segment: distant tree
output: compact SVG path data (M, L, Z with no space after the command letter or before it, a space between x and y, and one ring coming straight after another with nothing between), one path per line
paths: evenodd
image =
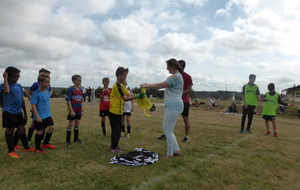
M60 93L60 95L65 96L67 92L67 89L62 89Z
M99 93L101 89L101 87L98 87L95 91L95 97L98 98L99 98Z
M157 89L147 88L146 91L147 96L149 97L151 95L154 97L159 97L159 98L163 97L163 93L165 92ZM134 94L137 94L141 92L141 89L137 87L131 89Z
M190 94L189 93L190 98L195 99L193 98L197 98L197 95L193 89L192 90Z
M134 87L136 88L133 88L131 89L133 94L137 94L140 93L140 88Z

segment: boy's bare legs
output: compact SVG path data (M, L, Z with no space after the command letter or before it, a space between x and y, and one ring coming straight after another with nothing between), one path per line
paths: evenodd
M274 135L272 136L277 137L276 126L276 121L274 120L272 120L273 129L274 131Z
M270 132L269 127L269 121L267 120L265 120L265 124L267 131L266 135L267 134Z
M188 116L182 116L183 120L184 120L185 128L185 136L183 140L185 142L187 142L189 140L188 137L190 129L190 124Z

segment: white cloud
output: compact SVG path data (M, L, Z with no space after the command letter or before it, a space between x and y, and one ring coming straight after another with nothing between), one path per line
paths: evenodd
M126 19L116 20L111 20L111 19L107 21L103 24L103 32L105 40L109 43L113 43L114 44L122 46L120 47L139 48L143 48L141 49L147 48L147 47L156 36L157 34L157 29L151 24L147 22L129 19L125 18Z
M218 9L215 14L215 17L221 15L226 15L224 16L229 17L231 15L229 11L230 10L225 9L221 8L223 9Z
M115 6L115 0L100 0L102 1L96 0L87 0L89 1L83 0L66 0L63 5L62 3L61 6L77 14L86 15L100 14L104 14L106 13Z
M207 3L208 0L179 0L185 3L193 5L202 7L203 6Z
M142 1L130 0L123 1L109 0L102 1L90 0L68 0L64 1L52 0L31 0L17 1L1 0L0 5L0 67L0 73L9 65L17 66L22 70L21 85L31 85L36 79L38 70L43 67L52 71L52 86L67 86L71 84L70 77L76 73L83 75L83 86L99 86L103 77L107 76L115 80L115 71L118 66L124 66L130 69L128 80L131 87L137 87L141 82L162 82L169 74L165 66L165 61L170 58L185 59L187 63L186 71L191 74L194 80L194 90L224 90L227 83L228 90L241 90L242 85L248 81L248 75L254 72L257 76L257 83L264 88L271 80L275 83L278 90L288 87L298 81L300 38L300 21L299 1L286 0L230 0L222 3L203 0L182 0L178 1L162 0L146 0Z
M287 15L292 16L297 20L299 21L300 19L300 1L294 0L287 0L286 2L285 0L284 13Z

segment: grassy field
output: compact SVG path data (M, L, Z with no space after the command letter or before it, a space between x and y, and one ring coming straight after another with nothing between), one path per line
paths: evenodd
M13 189L23 190L28 189L40 190L69 189L75 190L90 189L111 189L115 190L144 189L150 190L165 189L228 189L232 190L249 189L255 190L260 189L300 189L300 153L299 121L296 112L299 103L289 108L287 112L277 116L278 138L264 135L265 131L264 122L261 115L254 116L251 134L239 134L241 116L221 113L224 108L229 105L231 101L218 101L216 109L206 109L207 104L197 108L190 108L190 118L191 126L190 141L186 143L180 141L184 138L183 120L179 117L175 130L176 135L183 155L172 159L166 159L160 157L159 161L151 165L136 167L110 164L110 159L116 155L109 151L110 141L110 127L107 120L108 137L103 137L100 125L100 118L98 114L98 103L84 103L84 116L81 121L80 139L84 141L84 144L72 144L70 148L64 146L67 122L66 117L66 104L62 98L51 99L52 105L52 114L56 127L51 142L58 147L52 150L46 150L46 154L39 154L31 152L27 153L19 151L21 159L12 159L6 155L7 151L3 128L1 129L0 142L0 188L8 190ZM155 100L158 109L151 114L150 118L145 117L141 110L136 106L132 118L132 134L130 138L122 137L119 144L126 153L139 147L156 152L162 157L166 153L166 141L155 139L162 134L161 125L164 108L161 100ZM238 105L238 111L241 112L241 105ZM29 102L27 107L29 111Z

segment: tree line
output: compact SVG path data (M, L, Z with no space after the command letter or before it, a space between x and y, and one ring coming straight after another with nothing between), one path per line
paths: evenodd
M216 91L196 91L192 90L191 94L190 92L190 97L192 100L197 99L209 99L210 96L214 96L217 100L231 100L234 93L235 99L236 100L241 100L241 92L233 91L220 91L222 90ZM154 98L163 99L164 97L164 90L152 89L147 89L147 96L150 97L150 96ZM68 88L54 87L52 87L53 91L52 97L64 97L66 94ZM131 91L135 94L140 93L140 88L136 87L135 88L131 88ZM101 88L99 86L96 90L95 88L95 97L98 98L98 94ZM29 89L29 87L24 87L24 89L25 91Z

